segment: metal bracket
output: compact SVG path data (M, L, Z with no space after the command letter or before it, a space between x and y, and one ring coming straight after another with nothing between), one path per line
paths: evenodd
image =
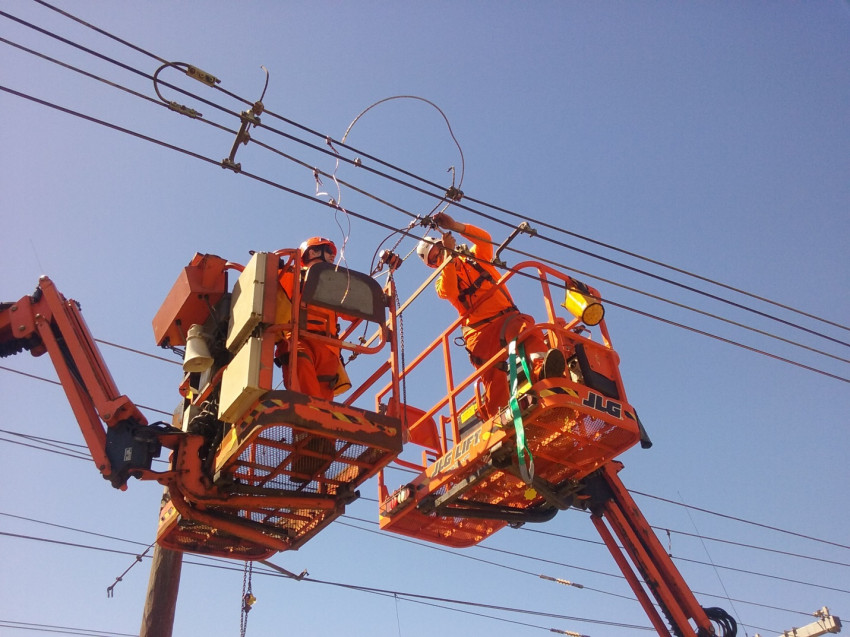
M525 233L531 236L535 236L537 233L536 229L532 228L527 222L521 222L497 249L492 260L493 265L503 268L507 267L505 262L500 259L500 254L505 247L520 233Z
M259 100L254 103L251 109L240 113L241 124L228 157L222 160L221 164L223 168L229 169L237 173L241 172L241 163L235 163L235 157L239 146L243 144L247 145L251 139L248 129L251 125L256 126L260 125L260 116L264 111L264 106L262 101L269 83L269 71L263 66L266 76L265 86Z
M188 76L209 86L214 86L221 82L218 78L194 66L181 62L166 62L157 69L153 76L154 89L158 97L173 111L194 119L201 118L202 114L194 109L174 101L169 101L164 98L159 90L159 75L161 71L168 67L172 67L182 71Z

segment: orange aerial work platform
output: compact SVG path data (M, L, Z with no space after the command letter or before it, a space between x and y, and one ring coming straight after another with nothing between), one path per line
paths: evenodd
M178 388L182 397L170 423L148 423L136 405L118 390L75 301L65 299L45 276L33 294L12 303L0 303L0 357L27 350L36 356L49 353L98 470L117 488L124 489L131 476L165 485L157 541L170 549L241 559L265 559L276 552L299 547L335 519L358 494L358 487L401 453L403 433L398 415L398 372L393 279L389 276L386 289L367 275L321 262L302 270L299 250L291 249L271 253L255 252L245 267L213 255L199 254L183 269L153 321L155 340L161 347L182 348L184 374ZM301 393L297 373L299 356L291 356L285 390L274 360L279 351L297 352L300 345L311 341L358 354L357 378L366 378L346 397L326 400ZM334 316L346 330L315 333L307 329L307 305ZM389 376L391 388L385 405L355 405L355 401ZM372 323L378 328L373 345L354 344L347 339L357 326ZM171 450L170 467L162 472L151 469L163 446ZM341 360L333 383L342 391L353 385ZM299 283L287 295L280 281L284 275ZM228 274L235 271L239 278L229 286Z
M292 300L281 294L280 272L297 272L298 251L284 249L275 253L256 253L244 268L230 264L223 268L216 256L197 255L187 270L197 267L222 275L230 267L241 271L231 293L222 295L224 310L210 304L202 330L213 361L206 371L188 373L181 388L185 400L174 424L189 433L201 433L202 442L196 453L202 458L202 469L168 482L168 493L161 514L158 542L171 549L247 559L263 559L278 551L298 548L345 511L345 506L359 496L356 488L397 456L403 445L400 419L350 404L382 375L373 375L343 402L324 400L299 393L296 369L299 357L291 356L288 389L273 389L275 348L284 342L285 351L296 352L300 340L311 339L361 354L374 354L388 347L390 354L377 365L397 390L394 292L385 290L371 277L326 263L315 264L304 273L302 285L294 285ZM197 324L200 315L196 281L216 290L221 286L209 284L210 275L181 274L153 323L158 344L166 346L186 344L188 361L191 336L174 338L186 329L186 314ZM306 330L306 304L331 310L347 323L347 329L338 339ZM372 322L379 328L379 342L369 347L344 340L363 322ZM340 362L340 385L347 387L351 384ZM183 461L178 456L172 460L178 472ZM221 357L229 362L222 366L215 362ZM395 390L389 400L395 404Z
M447 395L426 411L406 410L409 442L421 448L422 463L399 459L395 463L420 473L390 494L382 471L379 486L381 492L380 523L381 529L453 547L472 546L510 523L546 521L572 505L581 489L581 480L643 439L648 444L634 408L628 403L618 368L619 359L611 344L598 292L543 264L529 261L515 266L500 279L501 286L515 276L539 280L545 319L517 336L518 346L535 331L542 334L549 346L562 351L568 363L564 376L518 382L515 409L508 406L491 419L480 419L478 378L488 367L503 365L508 356L507 347L462 381L455 384L450 343L462 320L461 316L403 371L402 379L430 357L441 357L447 381ZM563 319L561 306L576 314ZM555 292L565 301L560 306L552 299ZM591 323L596 334L590 338Z

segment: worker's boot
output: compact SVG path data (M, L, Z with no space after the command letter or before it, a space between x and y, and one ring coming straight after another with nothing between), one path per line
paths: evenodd
M545 354L543 366L540 372L540 379L563 377L566 369L566 360L562 350L552 348Z

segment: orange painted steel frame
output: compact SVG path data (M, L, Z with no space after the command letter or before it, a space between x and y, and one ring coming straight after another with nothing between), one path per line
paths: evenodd
M11 304L0 313L0 343L5 345L29 340L34 346L27 346L35 356L48 352L55 368L93 459L100 472L116 486L126 490L126 476L116 475L106 453L107 438L103 423L112 428L124 420L143 426L148 422L133 402L120 393L85 323L77 303L72 300L66 300L47 276L41 276L36 293Z
M458 439L459 415L463 410L458 407L460 393L474 386L482 370L488 369L499 364L507 358L506 347L459 383L455 384L451 357L450 340L465 318L461 315L412 361L405 367L400 376L401 381L439 348L443 356L447 395L423 414L420 419L409 425L413 428L436 416L440 411L448 406L451 425L451 437L444 429L440 435L443 452L447 449L450 441ZM569 322L557 315L556 306L552 299L550 277L569 287L573 279L539 262L527 261L518 264L499 279L498 285L505 285L514 275L530 269L532 277L540 279L541 291L547 314L547 320L536 325L534 329L543 330L547 335L551 347L563 348L565 342L575 340L568 333L581 325L580 320L574 318ZM621 391L620 399L626 400L617 365L619 360L611 345L610 338L605 322L598 325L602 338L602 345L610 354L615 364L604 371L615 374L614 378ZM387 392L394 388L386 386L377 395L376 400L379 404ZM588 339L581 339L594 349L601 346ZM591 295L598 296L597 290L589 288ZM520 342L529 329L517 338Z
M484 497L490 502L511 503L511 508L539 509L546 499L538 494L526 496L527 486L506 466L493 469L493 455L509 455L516 440L511 417L497 417L462 434L461 412L475 407L479 398L474 388L480 372L505 360L508 354L504 349L460 382L455 384L449 340L464 318L460 317L402 371L403 379L431 355L442 355L446 380L446 395L431 408L416 414L409 423L408 436L415 445L417 439L433 441L424 446L421 464L399 459L395 463L422 472L410 484L412 491L411 500L401 507L389 496L383 473L379 474L380 499L394 506L392 515L382 508L380 528L452 546L470 546L505 526L510 519L478 519L472 514L461 522L455 523L449 506L445 508L444 518L420 511L436 495L455 489L460 495L471 494ZM537 491L544 492L553 485L580 479L639 441L640 433L636 415L627 402L618 369L618 358L612 347L605 322L598 325L603 343L598 343L574 333L581 324L577 318L569 322L557 315L551 292L552 280L562 290L574 284L571 278L537 262L523 262L499 279L502 285L516 274L531 274L530 279L539 280L547 319L519 335L520 342L534 331L543 332L551 346L562 349L569 359L579 344L596 372L609 380L617 399L606 397L584 385L565 378L549 379L535 383L524 402L526 423L540 481L534 485ZM563 412L571 416L571 421L552 419L552 414ZM574 419L592 418L591 429ZM442 426L434 424L438 416Z
M659 635L669 637L670 632L646 592L633 568L625 558L625 551L679 635L693 637L715 634L712 623L666 552L617 474L624 466L618 462L608 462L594 478L602 483L602 495L595 500L591 497L591 520L623 573ZM605 524L606 519L623 546L622 550ZM696 631L689 621L693 620L696 625Z
M173 465L199 479L181 478L178 483L169 482L171 501L163 507L158 542L171 548L245 559L258 559L278 551L297 548L343 513L346 504L357 497L354 488L375 474L402 451L400 422L392 414L398 410L398 361L392 284L389 291L382 292L382 302L389 306L389 319L379 325L380 342L369 347L344 340L363 319L354 318L339 340L305 331L301 323L299 311L293 311L290 321L281 325L265 319L262 323L262 369L272 370L273 343L285 337L292 352L297 350L298 338L312 339L361 354L374 354L390 344L389 360L384 363L341 404L299 394L297 390L296 357L290 357L290 390L264 392L230 428L215 457L212 482L198 470L197 452L177 453ZM352 406L355 400L388 374L393 391L383 415ZM300 262L297 250L279 250L269 261L267 279L276 281L278 259L288 268ZM186 409L202 407L220 376L216 374L205 388L187 392ZM301 286L293 286L292 308L302 308ZM275 310L264 302L264 316ZM271 387L270 379L261 379L261 385Z
M577 319L568 323L556 315L547 278L554 278L569 286L570 279L542 265L526 261L513 270L532 269L540 277L548 321L534 327L545 332L550 344L570 353L580 345L590 361L589 372L602 375L601 389L565 378L545 379L525 389L520 399L529 447L534 444L535 428L545 413L563 414L552 407L559 404L617 427L621 435L611 444L605 444L611 428L590 443L576 462L558 442L578 435L573 426L557 431L555 437L535 447L535 473L557 477L543 481L546 488L562 479L575 490L567 490L565 499L558 504L558 493L550 493L546 503L563 510L572 504L592 511L591 519L660 636L669 637L671 633L647 593L648 588L674 627L675 634L685 637L707 637L717 632L616 474L623 466L612 459L639 441L649 443L633 409L628 404L605 322L600 322L601 344L585 339L573 331L581 325ZM455 516L452 506L467 495L478 497L501 491L500 498L513 489L515 506L520 500L515 494L526 487L506 457L515 457L515 434L506 418L495 418L464 431L459 414L480 399L477 395L459 407L461 391L471 391L477 372L455 385L448 339L463 319L459 318L402 372L402 379L430 355L443 354L448 395L428 410L409 409L408 438L423 448L421 464L399 459L394 462L421 473L390 496L383 471L379 475L381 529L455 547L473 545L508 524L507 519L487 519L486 507L477 520L475 507ZM505 350L486 363L492 366L507 357ZM530 496L527 503L529 508L541 505L542 498ZM605 521L618 536L624 548L619 547ZM442 509L434 506L435 497L447 503ZM643 586L629 559L643 578ZM507 273L500 281L507 281L513 273Z
M121 490L130 476L165 484L170 495L162 508L159 540L170 548L243 559L262 559L277 551L298 547L341 513L346 503L358 496L352 489L373 475L401 452L402 436L398 416L398 354L393 290L383 296L391 317L380 325L380 342L371 348L343 341L334 343L344 349L371 354L390 344L390 357L342 404L315 400L293 392L269 392L258 398L239 423L255 419L255 426L238 428L240 436L216 462L217 482L212 481L200 458L205 437L165 425L152 427L131 400L119 393L75 302L61 296L50 279L43 276L35 293L14 303L0 304L0 356L28 349L35 356L49 353L98 470ZM249 477L239 454L252 458L264 430L283 426L329 441L325 461L333 476L306 476L317 481L320 494L250 485L233 489L226 474L233 469L236 483ZM226 290L226 269L245 269L215 256L197 254L180 276L154 319L154 333L159 345L183 345L190 323L203 323ZM381 415L352 406L353 402L389 374L390 382L389 404ZM293 509L293 517L315 516L300 537L290 537L265 522L278 509ZM192 388L188 373L181 385L185 409L203 404L222 380L221 370L212 375L202 392ZM299 319L285 325L266 324L263 333L269 343L285 329L291 329L292 345L297 345ZM161 445L173 450L170 470L153 472L149 464ZM139 458L116 468L141 436L146 446ZM296 424L269 422L260 427L264 411L281 413ZM271 370L272 346L263 347L264 366ZM171 543L175 529L190 539L189 544ZM295 261L298 250L282 250L274 255ZM300 453L322 458L307 447ZM350 334L359 321L354 320L344 336ZM280 410L281 402L289 406L289 411ZM262 380L271 388L271 377Z

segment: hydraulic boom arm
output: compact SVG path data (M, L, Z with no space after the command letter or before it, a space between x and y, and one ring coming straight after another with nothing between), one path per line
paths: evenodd
M33 295L22 297L18 302L0 304L0 356L8 356L28 349L33 356L49 354L96 465L101 473L117 488L126 489L126 483L134 469L149 469L153 457L159 455L160 445L154 436L144 436L148 422L133 402L119 391L100 354L76 301L65 299L48 277L42 276Z
M613 460L585 479L583 496L589 504L592 522L623 573L659 635L669 637L671 633L653 604L646 589L651 593L666 616L676 637L734 637L737 630L736 621L722 609L701 607L617 474L624 465ZM611 533L611 528L619 539L620 545Z

